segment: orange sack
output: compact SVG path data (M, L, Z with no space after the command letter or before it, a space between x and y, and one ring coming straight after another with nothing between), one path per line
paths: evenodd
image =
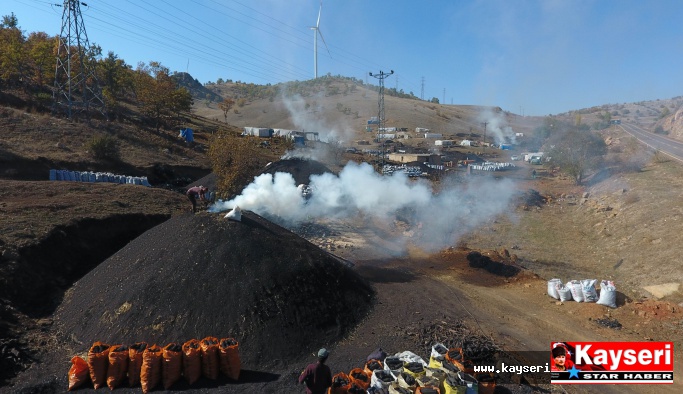
M224 338L220 340L220 368L221 372L231 379L234 380L238 380L241 369L241 362L239 354L239 343L233 338Z
M140 384L140 374L142 365L143 355L144 350L149 346L144 342L140 342L134 344L129 347L129 354L128 375L129 385L132 387Z
M90 349L88 353L88 365L91 379L95 389L96 389L106 386L108 362L108 354L110 350L110 345L99 342L95 342Z
M127 346L119 345L112 345L109 352L108 359L107 382L107 386L112 390L122 384L126 377L128 369L129 350Z
M366 390L368 389L371 381L371 378L363 369L359 368L354 368L349 372L349 377L353 383L362 388Z
M219 351L219 340L215 337L206 337L200 341L200 346L202 353L202 372L203 376L209 379L215 380L218 378L220 370Z
M162 349L155 344L144 349L140 377L140 381L143 393L146 393L155 388L159 383L161 379L162 357Z
M72 365L68 373L69 383L68 390L70 391L79 387L89 380L89 368L87 362L82 358L78 356L74 356L71 360Z
M182 371L182 346L175 343L170 343L164 347L162 353L162 380L164 388L168 390L174 383L180 379Z
M328 391L328 394L347 394L349 389L351 385L351 380L347 374L343 372L339 372L333 376L332 380L332 384Z
M201 351L199 341L196 339L191 339L183 344L182 349L182 356L183 374L189 385L191 385L197 381L201 376Z

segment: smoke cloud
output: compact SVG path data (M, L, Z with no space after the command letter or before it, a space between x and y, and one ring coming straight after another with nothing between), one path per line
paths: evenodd
M333 109L329 108L320 107L316 98L320 98L323 103L323 92L308 101L299 95L294 95L289 97L284 94L282 98L285 107L291 115L291 119L296 130L311 132L318 132L321 141L330 142L343 142L348 141L353 138L354 132L352 126L348 124L344 117L339 117L334 124L329 124L319 113L333 111Z
M513 144L516 142L515 133L511 127L507 125L507 122L502 112L497 113L490 109L487 109L478 114L477 121L481 123L487 122L486 131L487 137L493 138L494 143L499 145L508 142Z
M338 175L329 173L311 176L309 185L313 192L306 199L290 173L262 174L243 190L242 194L229 201L219 201L210 208L214 212L225 211L237 206L244 210L250 210L292 229L303 222L311 222L322 218L339 220L362 216L377 220L388 225L398 218L409 225L416 235L410 238L409 242L427 251L435 251L454 244L459 237L493 217L506 211L515 190L511 180L494 180L482 177L478 177L471 181L451 182L437 193L433 192L431 183L423 180L413 181L404 174L397 172L390 176L379 175L369 164L349 162ZM407 239L395 241L406 243Z

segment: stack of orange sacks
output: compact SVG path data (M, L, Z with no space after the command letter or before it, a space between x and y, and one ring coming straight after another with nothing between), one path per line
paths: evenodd
M91 381L95 389L107 386L112 390L125 384L131 387L141 385L143 393L147 393L160 384L167 390L183 376L191 386L202 376L212 380L218 379L220 371L230 379L237 381L241 370L238 342L233 338L218 339L214 337L207 337L201 340L192 339L180 345L172 342L161 348L155 344L150 346L143 341L129 346L121 345L110 345L96 341L88 351L87 361L77 355L71 359L72 365L68 373L69 381L68 391L73 390Z

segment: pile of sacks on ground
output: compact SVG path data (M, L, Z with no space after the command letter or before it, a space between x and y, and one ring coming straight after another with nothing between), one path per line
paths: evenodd
M439 394L470 393L489 394L495 391L495 381L492 374L474 374L473 364L464 358L462 349L458 348L449 349L442 344L437 344L432 347L429 364L413 352L406 351L389 356L380 348L368 356L363 368L358 367L353 369L348 373L340 372L333 376L333 382L328 394Z
M599 296L595 286L597 279L572 280L563 285L561 278L548 280L548 295L561 301L591 302L611 307L616 309L616 288L613 282L608 280L602 280L600 283L600 291Z
M92 182L90 183L103 182L123 184L130 184L147 186L151 186L151 185L146 177L120 175L107 172L95 172L89 171L85 172L64 170L51 169L49 173L49 180L54 181Z
M162 348L155 344L151 345L141 342L129 346L121 345L110 345L95 341L88 353L87 361L77 355L71 359L72 365L68 373L69 379L69 392L91 381L95 389L106 386L113 390L117 387L141 385L142 391L146 393L161 384L167 391L183 376L191 386L201 377L216 380L221 372L232 380L238 380L241 369L238 342L232 338L207 337L201 340L192 339L182 344L170 343Z

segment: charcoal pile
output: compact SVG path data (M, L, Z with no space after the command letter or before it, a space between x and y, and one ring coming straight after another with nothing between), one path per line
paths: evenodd
M131 343L139 341L150 343L181 342L187 338L201 338L214 333L239 340L243 365L261 370L288 364L305 356L311 347L334 343L352 329L369 312L375 294L368 283L352 270L305 240L249 211L244 211L241 222L224 220L221 215L202 214L177 216L145 233L98 266L74 285L55 314L55 322L65 349L81 349L83 344L101 340L110 343ZM58 365L57 371L65 372L64 365Z
M295 181L296 185L305 184L310 184L310 175L319 175L325 173L331 173L332 171L319 161L296 158L291 159L286 159L271 163L263 172L264 173L274 174L277 172L282 172L291 174Z
M618 330L622 328L622 324L617 320L613 318L607 317L603 318L599 318L595 320L596 323L601 326L609 328Z
M546 202L547 198L539 193L539 192L533 189L529 189L525 192L520 193L517 197L517 201L519 206L530 207L534 206L539 207L543 206Z

